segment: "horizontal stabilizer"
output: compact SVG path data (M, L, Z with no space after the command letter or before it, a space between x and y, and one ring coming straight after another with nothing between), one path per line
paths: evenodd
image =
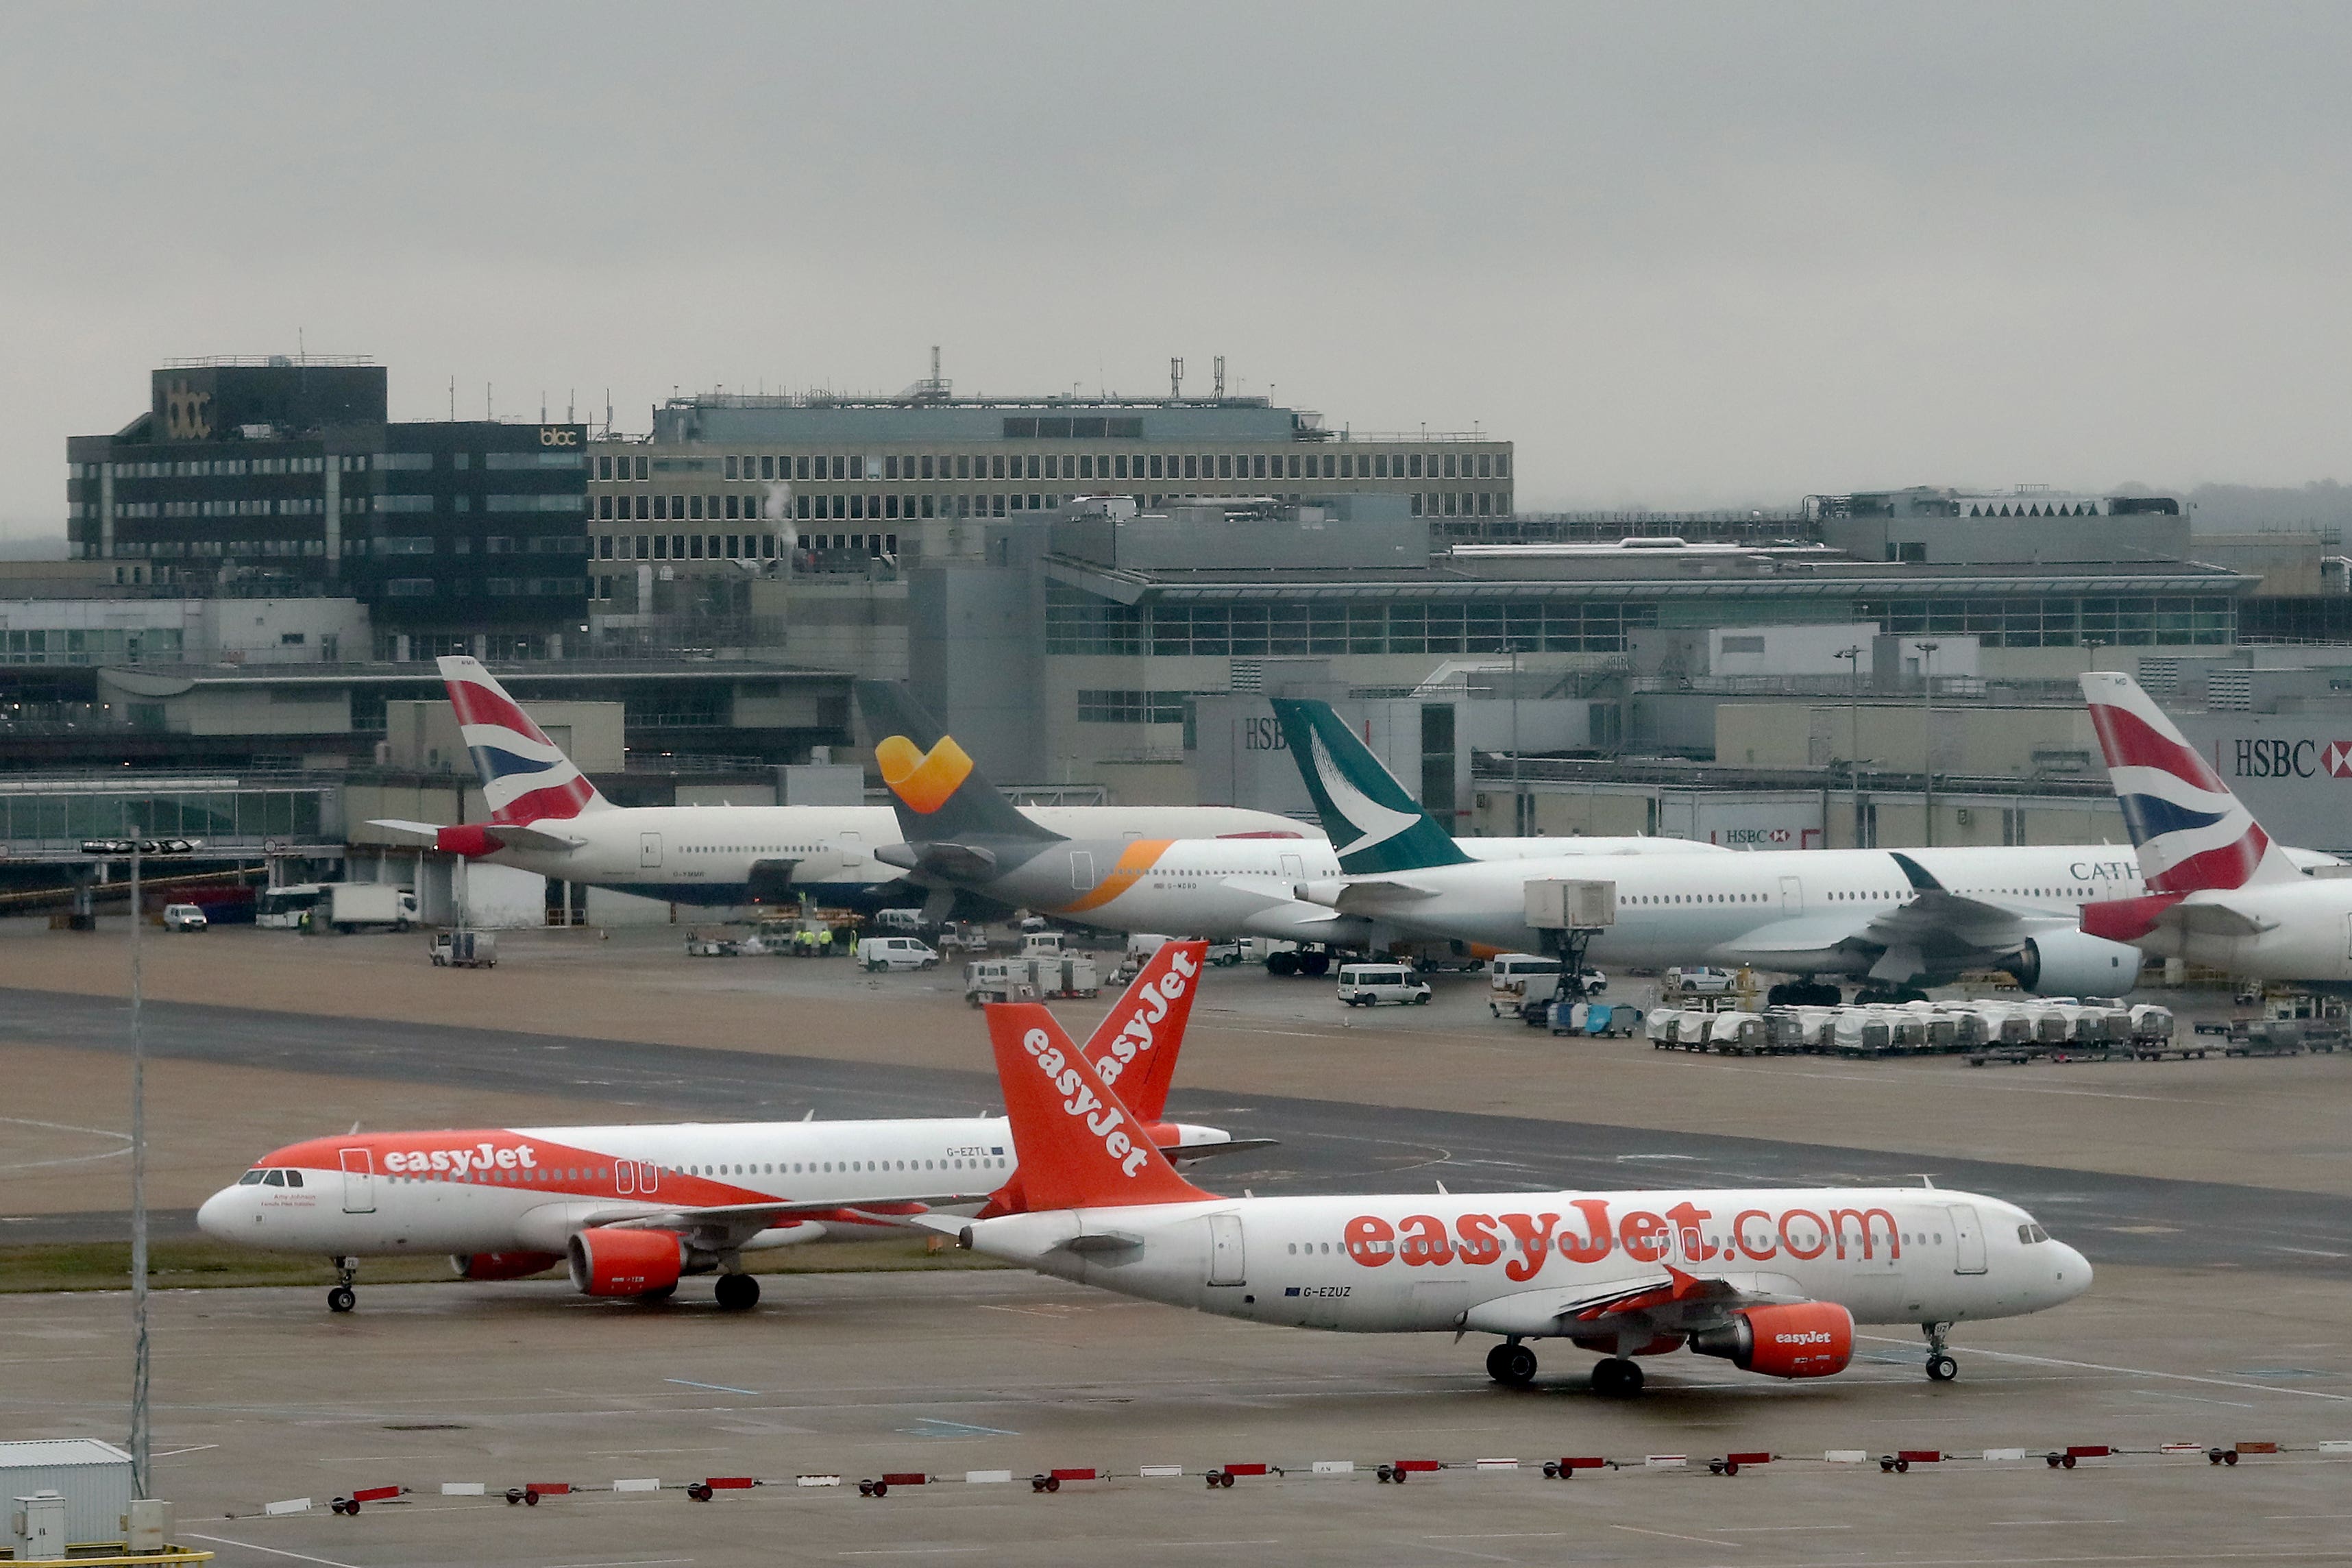
M586 839L551 830L540 825L493 824L485 828L489 837L511 848L552 853L566 853L585 846Z
M415 836L432 842L437 842L443 828L438 825L398 819L371 819L368 825L396 832Z

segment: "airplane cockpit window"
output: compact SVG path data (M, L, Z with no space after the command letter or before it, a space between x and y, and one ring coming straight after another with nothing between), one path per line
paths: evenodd
M258 1168L246 1172L239 1179L238 1185L258 1184L264 1181L266 1173Z
M2048 1241L2050 1238L2046 1231L2037 1224L2028 1223L2018 1226L2019 1237L2021 1244L2030 1245Z
M281 1187L286 1184L285 1173L281 1170L273 1169L267 1172L264 1178L265 1184Z
M302 1174L299 1170L289 1169L285 1173L285 1185L293 1188L301 1188L304 1184Z

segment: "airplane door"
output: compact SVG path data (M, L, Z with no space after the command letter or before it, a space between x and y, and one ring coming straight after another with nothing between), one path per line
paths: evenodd
M1083 892L1093 890L1097 884L1094 858L1090 851L1072 851L1070 858L1070 881L1073 891Z
M1296 853L1282 853L1279 857L1279 866L1286 888L1294 889L1306 881L1302 856Z
M1801 914L1805 909L1801 878L1790 876L1780 879L1781 912L1788 914Z
M640 868L659 868L662 864L662 842L660 833L648 832L640 834Z
M1210 1253L1207 1283L1212 1286L1240 1286L1245 1283L1245 1265L1243 1226L1240 1215L1228 1213L1207 1215L1210 1241Z
M346 1214L369 1214L374 1212L373 1185L373 1178L372 1154L366 1148L342 1149L340 1155L342 1176L342 1209Z
M1985 1242L1977 1213L1972 1205L1951 1205L1946 1210L1954 1227L1955 1253L1955 1272L1961 1274L1982 1274L1987 1272L1987 1255Z

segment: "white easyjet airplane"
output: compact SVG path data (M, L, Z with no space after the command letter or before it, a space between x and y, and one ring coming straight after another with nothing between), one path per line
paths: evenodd
M1855 1323L1918 1325L1927 1338L1927 1375L1940 1383L1958 1374L1946 1335L1958 1322L2036 1312L2082 1295L2093 1275L2081 1253L2051 1238L2026 1211L1995 1197L1931 1187L1689 1190L1221 1198L1185 1182L1042 1006L1014 1003L988 1008L992 1041L1010 1121L1022 1150L1020 1194L968 1222L923 1215L912 1224L958 1234L962 1246L1048 1274L1144 1299L1268 1324L1362 1332L1471 1332L1500 1336L1486 1364L1496 1381L1525 1384L1538 1371L1530 1340L1557 1337L1603 1357L1591 1374L1595 1392L1630 1395L1644 1382L1637 1358L1686 1347L1755 1373L1791 1379L1832 1375L1850 1363Z
M490 810L489 822L450 826L389 819L373 824L418 837L440 850L663 900L709 907L731 907L811 894L824 904L871 909L888 898L915 896L899 867L876 859L875 850L900 841L894 812L885 806L731 806L615 807L609 803L478 660L452 656L438 660L465 743L477 765ZM1051 831L1124 841L1152 836L1276 837L1302 842L1319 839L1319 831L1274 813L1223 806L1006 806L1009 815Z
M2093 671L2079 678L2146 879L2147 897L2084 907L2084 931L2251 979L2286 981L2330 991L2352 990L2352 880L2312 878L2303 860L2273 841L2220 776L2129 675Z
M205 1233L242 1246L332 1257L341 1276L328 1300L334 1311L350 1311L360 1257L447 1253L461 1279L509 1280L568 1264L573 1287L592 1296L667 1297L683 1274L718 1270L717 1304L740 1310L758 1301L758 1281L741 1270L742 1253L809 1242L871 1238L895 1228L889 1216L971 1208L1000 1189L1018 1194L1015 1144L1003 1117L763 1123L704 1123L380 1132L308 1140L270 1152L197 1211ZM1084 1047L1103 1073L1130 1088L1152 1145L1181 1160L1265 1146L1211 1128L1164 1122L1160 1117L1202 964L1204 943L1169 942L1139 973Z

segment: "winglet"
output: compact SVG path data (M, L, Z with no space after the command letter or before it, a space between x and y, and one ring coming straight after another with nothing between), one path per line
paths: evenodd
M1138 1119L1148 1124L1160 1121L1205 959L1205 940L1164 942L1090 1036L1083 1049L1087 1058Z
M1947 890L1939 881L1913 858L1900 852L1890 852L1891 858L1903 872L1915 892L1941 892Z
M1106 1085L1081 1053L1053 1042L1059 1031L1041 1005L995 1004L986 1008L992 1044L1016 1152L1022 1205L1032 1210L1159 1205L1209 1200L1213 1196L1185 1181L1159 1152L1147 1131Z

